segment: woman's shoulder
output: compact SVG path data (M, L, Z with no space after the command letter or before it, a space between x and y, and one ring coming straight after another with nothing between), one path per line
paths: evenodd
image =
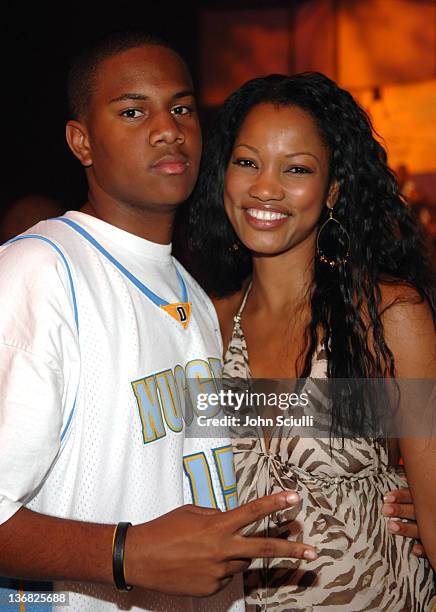
M433 310L428 301L415 287L403 282L389 282L380 284L381 298L381 309L380 313L386 341L394 356L398 376L421 378L427 377L430 373L434 377L436 365L436 336Z
M411 318L412 320L424 318L428 318L432 319L432 310L428 301L414 286L404 281L398 281L393 279L380 282L379 285L381 296L380 315L386 323L405 322Z

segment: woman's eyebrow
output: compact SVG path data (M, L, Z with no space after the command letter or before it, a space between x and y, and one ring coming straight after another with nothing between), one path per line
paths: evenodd
M239 147L245 147L251 150L256 153L258 153L258 149L256 147L249 145L241 143L239 143L233 148L235 149Z
M284 157L289 158L290 158L302 155L305 155L310 156L317 160L319 163L319 158L314 154L310 152L306 151L299 151L301 152L297 152L289 154Z
M320 163L319 158L314 154L310 152L306 151L300 151L298 152L292 153L285 155L285 158L290 158L302 155L307 155L312 157L319 163ZM258 149L254 146L243 143L239 143L233 148L236 149L239 147L244 147L249 149L256 153L258 153Z

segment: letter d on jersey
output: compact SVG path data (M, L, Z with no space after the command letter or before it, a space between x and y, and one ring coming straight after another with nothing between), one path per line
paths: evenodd
M159 306L163 309L172 317L183 326L184 329L186 329L189 323L191 314L191 302L180 302Z

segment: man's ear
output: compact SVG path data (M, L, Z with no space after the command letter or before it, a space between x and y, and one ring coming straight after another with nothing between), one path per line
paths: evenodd
M338 182L335 178L330 185L326 203L327 207L331 209L335 206L339 193L339 184Z
M89 167L93 164L91 150L88 132L84 124L75 120L69 120L66 125L66 136L67 142L72 152L79 160L84 167Z

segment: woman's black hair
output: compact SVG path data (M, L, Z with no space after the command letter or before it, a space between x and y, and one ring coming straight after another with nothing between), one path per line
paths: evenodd
M348 92L340 88L330 79L319 73L303 73L294 76L272 75L247 82L227 99L219 113L215 129L206 145L199 180L191 202L188 227L191 246L201 261L204 272L198 275L205 280L209 292L219 297L230 294L241 288L251 271L251 254L239 241L225 213L223 204L224 178L236 137L246 116L256 105L268 103L278 106L297 106L312 116L330 153L330 181L336 180L339 188L334 210L335 216L345 227L350 237L350 252L347 264L336 267L327 265L315 257L313 286L310 295L312 317L307 330L307 348L301 361L299 375L303 378L310 374L313 357L318 348L321 332L327 354L329 379L385 378L396 375L393 356L385 341L381 318L382 298L380 285L385 282L414 288L418 300L427 300L436 319L434 277L426 252L423 236L400 194L395 176L388 167L386 152L375 136L369 117ZM350 428L354 431L377 430L376 413L351 405L349 394L341 392L332 407L332 432L341 433ZM324 207L319 220L320 227L327 218L328 209ZM235 243L239 243L239 249L232 248Z

